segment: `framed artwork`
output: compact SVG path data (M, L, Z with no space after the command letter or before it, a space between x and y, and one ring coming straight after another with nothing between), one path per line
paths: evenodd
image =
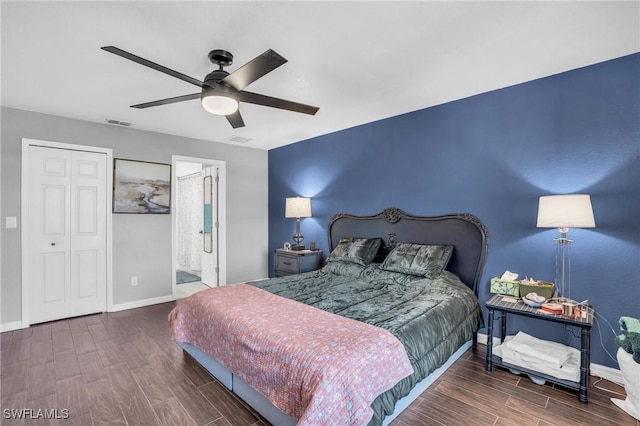
M113 213L154 214L170 214L171 182L171 165L167 164L121 159L115 158L114 163L113 194Z

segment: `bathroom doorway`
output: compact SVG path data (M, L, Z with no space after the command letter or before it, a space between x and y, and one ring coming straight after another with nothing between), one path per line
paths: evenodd
M176 285L201 281L202 262L201 250L202 244L200 234L202 227L202 180L200 176L203 164L179 161L176 164L176 196L175 200L177 257L176 268Z
M224 162L188 157L173 156L172 161L174 177L172 186L174 205L172 217L173 241L173 296L178 299L210 287L224 285L226 278L224 247L225 236L224 205L224 181L225 171Z

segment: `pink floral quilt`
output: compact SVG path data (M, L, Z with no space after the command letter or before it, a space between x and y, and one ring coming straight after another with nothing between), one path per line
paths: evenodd
M173 340L194 344L261 393L282 411L299 420L297 425L367 425L373 414L370 405L376 397L413 372L404 347L396 337L384 329L343 317L276 295L246 284L214 288L195 294L178 305L169 315Z

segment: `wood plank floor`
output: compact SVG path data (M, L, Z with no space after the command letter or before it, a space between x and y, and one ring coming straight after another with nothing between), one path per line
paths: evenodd
M0 423L10 425L143 425L203 425L264 426L269 424L214 379L169 339L166 317L175 304L167 303L127 311L87 316L37 325L29 328L0 334L0 390L1 406ZM619 425L640 426L638 422L611 403L609 397L624 398L624 388L602 380L598 385L615 393L608 393L590 384L588 405L580 404L575 394L549 385L539 386L524 377L516 376L498 368L491 374L484 372L484 345L471 349L391 424L398 426L433 425L605 425L614 423ZM10 409L32 409L27 417L43 417L41 410L59 410L50 412L64 418L67 409L69 419L10 419Z

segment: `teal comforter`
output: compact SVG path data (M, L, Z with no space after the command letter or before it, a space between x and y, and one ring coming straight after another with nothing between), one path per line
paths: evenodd
M401 381L393 388L379 396L372 405L375 414L369 425L380 425L385 417L393 412L396 401L409 393L417 383L443 364L464 342L471 340L475 332L483 326L481 310L477 299L473 292L454 275L446 271L437 278L431 279L382 270L375 264L364 266L339 262L330 262L324 270L249 283L274 294L301 302L330 312L386 329L397 337L404 345L415 372Z

